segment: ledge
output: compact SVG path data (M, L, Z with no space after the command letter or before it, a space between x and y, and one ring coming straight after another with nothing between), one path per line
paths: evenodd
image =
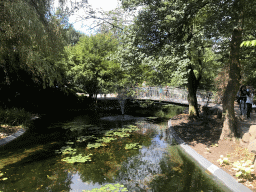
M25 133L25 130L24 129L20 129L20 130L9 136L5 138L0 140L0 146L4 145L10 142L20 136Z
M195 161L205 169L209 171L212 175L216 177L217 181L219 181L232 191L237 192L252 192L251 190L242 184L237 182L233 177L209 161L199 154L187 144L180 138L178 136L175 131L171 125L171 118L168 122L168 126L172 134L172 136L176 141L185 153L192 157Z

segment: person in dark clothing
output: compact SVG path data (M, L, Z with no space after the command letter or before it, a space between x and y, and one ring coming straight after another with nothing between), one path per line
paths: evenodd
M246 86L244 85L243 84L240 88L240 89L237 94L238 100L238 102L240 106L240 111L242 116L248 115L247 114L247 104L246 106L247 95Z
M247 96L246 94L247 98L246 102L247 108L247 119L251 118L250 117L250 114L252 110L253 99L254 93L253 95L253 90L251 90L247 89Z

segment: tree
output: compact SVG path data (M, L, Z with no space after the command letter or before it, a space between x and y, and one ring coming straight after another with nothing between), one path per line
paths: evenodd
M70 24L69 21L69 17L71 13L68 13L66 9L65 10L63 5L60 7L58 7L54 14L54 17L58 19L60 24L63 26L63 30L65 31L65 40L67 45L72 44L70 45L75 45L79 40L80 37L84 35L84 34L80 32L75 30L73 24Z
M12 0L14 1L2 1L1 4L0 37L0 77L1 91L5 92L6 97L10 98L18 92L21 93L25 87L43 87L61 85L64 74L64 68L63 63L60 62L64 48L63 28L58 19L50 15L50 1L19 0L21 1Z
M234 103L235 98L237 92L239 88L239 84L241 77L241 72L240 74L241 69L240 56L241 55L240 46L242 42L243 35L245 23L245 20L250 20L256 14L250 15L251 8L255 8L256 3L252 3L245 1L233 1L231 5L233 13L231 16L231 18L235 25L234 24L230 45L229 71L229 77L227 86L224 93L223 102L223 112L225 116L222 132L220 139L223 139L227 137L233 137L237 136L237 132L235 124ZM244 9L248 10L249 15L245 13Z
M76 45L78 42L80 37L84 36L85 35L80 32L76 31L72 25L70 25L66 30L66 40L67 44Z
M120 67L119 64L114 61L111 61L107 58L116 50L118 43L111 33L106 34L99 34L88 36L81 37L77 45L67 47L68 54L69 60L69 67L68 76L72 84L76 84L75 85L88 93L91 98L93 94L97 94L102 89L107 89L111 84L110 82L114 80Z
M152 72L152 68L151 67L155 61L153 57L149 57L145 54L140 51L138 47L134 45L134 41L136 36L136 31L133 30L132 26L130 26L125 29L124 29L123 33L120 37L120 42L116 51L112 58L116 60L121 64L121 68L125 76L119 84L122 86L127 87L127 86L131 87L143 82L144 81L148 81L151 76ZM148 63L151 62L151 65Z
M228 137L233 137L235 134L234 102L235 96L239 86L240 70L240 63L239 59L240 51L239 45L241 44L241 37L244 27L250 28L250 24L255 18L255 2L244 0L242 1L234 0L219 1L221 0L207 1L203 1L199 0L195 1L182 1L184 0L174 1L170 0L166 1L161 1L139 0L135 1L127 0L122 0L123 6L130 8L133 8L139 5L143 5L144 9L140 13L136 21L138 28L138 33L145 48L145 51L155 52L158 54L167 43L178 53L185 54L185 58L190 58L190 46L194 39L203 34L202 38L207 38L209 39L214 37L216 41L227 38L230 45L230 56L228 69L229 73L229 78L225 90L223 102L223 107L225 116L223 132L221 138ZM201 75L195 78L193 67L187 61L188 77L188 87L193 87L193 90L189 90L189 95L190 105L196 106L194 94ZM246 13L244 11L246 7Z
M54 17L48 18L42 18L42 14L44 14L47 5L43 6L41 1L37 1L36 6L34 1L27 1L9 1L3 3L4 9L4 13L1 22L1 64L1 82L9 84L15 79L23 81L21 76L18 75L18 71L21 70L25 71L32 76L35 82L40 82L45 85L53 85L54 81L59 82L61 81L61 76L57 69L61 69L61 64L57 62L61 57L62 51L64 47L63 36L61 27L62 27Z
M143 53L154 56L158 60L164 60L161 58L168 58L170 60L163 67L159 67L159 69L167 69L174 74L168 74L174 79L187 79L181 83L187 83L188 92L189 112L191 116L195 115L199 116L197 104L196 93L197 89L202 78L202 74L206 64L204 58L206 40L207 38L203 31L204 18L205 16L198 15L199 11L203 9L207 4L207 3L200 1L196 1L185 3L182 1L151 1L147 0L139 1L121 1L126 8L133 8L139 5L143 5L143 7L135 21L136 29L136 38L135 43ZM161 74L164 70L160 70Z

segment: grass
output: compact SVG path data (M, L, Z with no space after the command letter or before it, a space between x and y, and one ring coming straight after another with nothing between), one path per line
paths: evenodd
M31 117L32 117L31 113L28 112L24 109L13 108L7 109L0 108L0 123L2 128L7 128L12 127L19 126L22 128L28 127L31 121Z

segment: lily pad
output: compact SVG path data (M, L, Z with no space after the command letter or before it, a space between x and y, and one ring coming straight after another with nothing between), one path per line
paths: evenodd
M139 143L129 143L131 144L126 144L125 148L126 150L131 149L137 149L142 148L141 144L140 146Z
M73 142L69 141L64 143L69 144L71 145L75 143Z
M90 154L86 156L82 156L82 154L80 154L75 156L63 158L61 161L64 161L68 163L75 163L79 162L77 163L82 163L87 161L91 161L91 160L90 156L93 154Z
M76 153L76 149L74 149L69 146L64 146L59 150L55 150L55 153L60 154L62 153L63 155L67 154L74 155Z
M106 136L113 136L114 135L114 131L112 130L110 130L106 132L105 135Z
M114 140L117 140L117 138L111 137L103 137L100 139L95 140L98 142L108 143Z
M98 138L93 135L90 136L79 136L76 141L79 142L83 142L87 141L91 139L95 139Z
M125 185L122 185L118 183L119 184L108 184L99 188L92 189L91 192L101 192L105 191L103 192L108 191L128 191L128 189L123 186ZM90 190L83 190L83 192L89 192Z
M129 133L121 132L115 132L114 135L121 137L129 137L131 135Z
M101 143L95 143L91 144L88 144L86 148L88 149L93 148L98 148L102 146L107 146L105 144Z

